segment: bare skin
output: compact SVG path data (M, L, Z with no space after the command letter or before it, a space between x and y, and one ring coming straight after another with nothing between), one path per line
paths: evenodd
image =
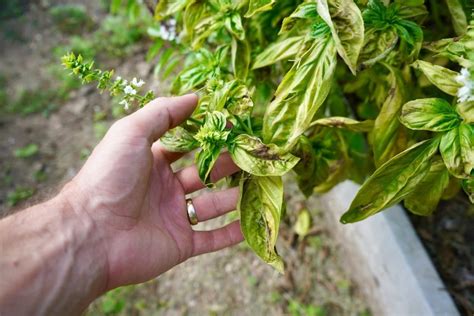
M192 113L197 101L197 95L187 95L181 97L156 99L142 109L120 120L114 124L75 178L53 199L8 217L0 221L0 272L0 310L2 315L61 314L79 314L96 298L105 292L119 286L147 281L161 274L190 257L214 251L237 244L243 240L238 221L212 231L194 231L190 225L186 213L185 195L203 188L194 165L174 173L169 164L180 158L179 154L167 152L157 141L163 133L182 122ZM232 188L220 192L204 193L193 200L200 222L216 217L235 209L238 197L238 188ZM213 171L212 179L216 180L238 171L228 155L222 155Z

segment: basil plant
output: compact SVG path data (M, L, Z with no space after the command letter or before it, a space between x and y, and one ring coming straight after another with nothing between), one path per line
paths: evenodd
M474 21L470 0L425 1L421 0L310 0L306 1L250 0L160 0L155 9L155 18L163 25L172 25L178 36L172 42L185 61L172 85L174 95L199 90L200 101L191 118L165 135L161 140L168 150L179 152L197 151L195 158L201 180L209 187L214 186L209 174L219 155L226 150L242 171L230 180L240 185L239 211L242 231L248 244L259 257L279 271L283 271L283 262L275 247L280 223L285 208L282 176L292 171L300 189L306 196L327 191L343 180L350 179L363 185L342 219L341 223L353 223L364 219L402 201L408 210L419 215L431 215L441 199L449 199L462 190L474 201Z

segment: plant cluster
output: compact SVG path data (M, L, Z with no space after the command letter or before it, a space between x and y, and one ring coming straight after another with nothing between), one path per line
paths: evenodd
M307 195L326 192L344 179L364 183L340 222L350 223L362 220L402 200L409 211L421 215L430 215L442 198L450 198L463 189L474 204L474 21L469 23L470 2L463 0L424 3L424 0L340 0L294 1L259 0L238 1L226 0L162 0L157 4L155 15L166 27L171 19L177 42L188 58L172 86L172 92L178 94L199 89L201 96L198 107L188 121L167 133L161 140L169 150L183 152L197 149L196 162L202 182L211 187L210 172L222 151L228 151L242 172L233 178L240 186L239 210L242 230L248 244L258 256L278 270L283 271L283 262L275 248L281 218L284 211L284 193L282 176L292 170L302 192ZM70 64L77 58L71 55L65 59L68 68L76 69Z

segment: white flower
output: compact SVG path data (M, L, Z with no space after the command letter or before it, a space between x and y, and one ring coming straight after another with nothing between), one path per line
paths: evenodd
M130 95L135 95L137 92L132 86L128 85L124 88L124 90L125 94Z
M124 109L127 110L129 109L129 104L127 100L122 100L122 101L118 103L121 105L123 105Z
M131 82L131 85L135 86L139 88L143 86L145 83L144 81L140 79L139 82L136 77L134 77Z
M117 76L116 79L118 81L122 80L122 77L121 76Z
M459 75L457 76L456 76L455 80L463 86L458 90L457 95L458 96L459 102L474 101L474 80L471 76L470 72L466 68L462 68Z

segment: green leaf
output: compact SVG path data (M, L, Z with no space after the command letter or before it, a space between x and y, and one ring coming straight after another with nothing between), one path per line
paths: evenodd
M257 13L265 11L271 10L276 1L277 0L250 0L249 3L249 7L247 12L245 15L246 19L251 17Z
M291 170L298 162L298 158L289 153L283 154L279 148L272 144L265 144L258 138L243 134L237 136L229 150L233 160L241 169L253 175L260 176L281 176Z
M238 12L234 12L225 18L224 23L224 25L228 32L230 33L236 38L242 42L245 38L245 31L243 27L241 18L239 13Z
M431 215L436 208L442 196L445 189L449 183L449 174L441 158L439 156L432 160L429 171L416 187L413 192L404 199L404 204L407 209L413 213L418 215L425 216Z
M293 66L284 77L277 90L274 99L267 108L265 113L262 133L264 142L284 146L288 150L295 144L298 138L309 126L315 114L323 103L329 93L336 64L336 51L334 42L324 24L315 38L308 37L303 44Z
M190 1L188 0L160 0L157 5L155 9L155 18L159 20L160 20L179 11L183 10Z
M461 2L458 0L446 0L446 2L452 18L451 19L454 29L457 35L460 36L466 33L468 22L467 18L462 6Z
M389 81L391 85L388 95L374 123L374 128L372 133L374 158L376 166L380 166L401 151L401 147L406 148L404 145L402 136L404 127L402 126L397 118L399 114L405 98L404 92L405 88L400 72L392 67L388 66L389 71L390 69Z
M172 152L188 152L193 150L198 147L199 143L195 140L192 134L184 128L180 126L170 130L163 135L160 139L160 141L166 149Z
M325 118L322 118L315 121L310 126L317 126L317 125L336 128L340 128L349 130L357 132L368 132L372 130L374 125L374 121L370 120L363 121L361 122L350 118L342 117L329 117Z
M461 119L456 111L448 102L443 99L435 98L428 98L424 99L419 99L411 101L403 105L400 117L400 122L411 130L425 130L439 132L448 131L460 125Z
M249 44L246 40L242 41L232 38L231 50L232 58L232 66L233 72L235 77L241 80L245 80L247 77L249 71L249 67L251 62L251 49Z
M450 70L441 66L431 64L431 63L419 60L412 64L417 69L421 70L431 83L447 94L454 96L456 96L459 88L462 87L460 83L456 81L456 77L459 76L457 72Z
M298 20L303 19L315 20L318 16L317 9L317 4L314 2L304 2L297 7L289 16L284 18L281 28L280 33L288 32L292 29Z
M470 178L462 180L462 187L465 192L467 195L471 203L474 204L474 178L472 175Z
M461 123L458 127L451 130L441 136L440 151L446 166L451 174L458 178L469 178L474 167L474 125L465 123Z
M240 184L240 189L241 195L237 207L240 213L241 229L246 241L250 247L262 260L271 265L279 272L283 274L284 266L281 257L277 254L275 246L276 244L281 216L283 201L283 183L281 177L252 177L248 178L242 177Z
M330 27L336 46L338 53L348 66L353 74L355 75L358 58L364 42L364 23L361 12L356 4L351 0L319 0L317 4L317 11L322 18Z
M281 38L277 41L270 44L265 50L255 57L255 60L252 69L256 69L271 65L279 61L291 58L295 56L298 52L304 40L304 36L293 36L293 37L284 38L286 39Z
M342 223L351 223L359 221L377 213L386 208L399 202L415 190L416 186L420 183L430 169L430 162L431 158L436 152L440 141L439 137L425 141L419 143L402 152L391 159L376 170L362 186L353 201L349 209L341 218Z
M29 144L24 147L16 149L15 148L14 155L17 158L27 158L31 157L35 155L39 152L39 146L36 144Z
M204 184L208 187L213 187L212 181L210 178L210 174L215 163L220 155L220 151L221 147L217 146L206 150L202 150L197 153L195 159L199 177Z

